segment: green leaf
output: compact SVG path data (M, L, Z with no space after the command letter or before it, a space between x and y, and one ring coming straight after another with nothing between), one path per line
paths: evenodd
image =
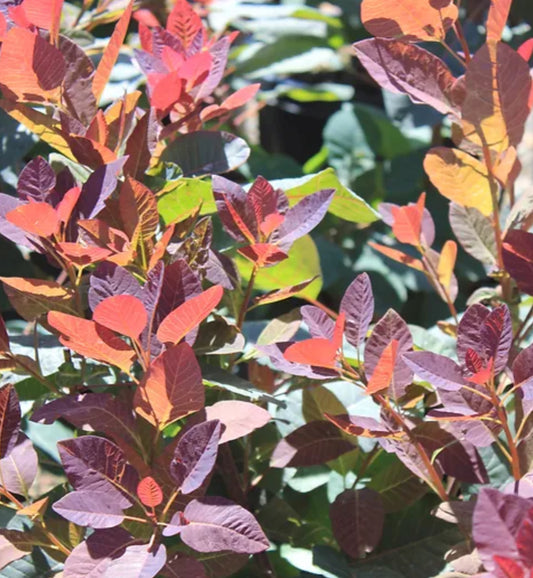
M319 277L297 295L313 298L317 297L322 287L322 275L319 256L315 243L310 236L306 235L295 242L290 250L289 258L274 266L261 269L256 277L255 288L262 291L269 291L290 285L295 285L314 276ZM252 271L253 263L237 254L235 261L241 276L244 280L249 279Z
M202 130L180 136L166 148L161 156L161 160L173 162L179 166L183 172L184 176L189 177L228 172L237 168L246 161L250 153L250 148L244 140L229 133L221 131L206 131Z
M303 390L303 401L302 412L307 423L318 420L326 420L324 412L332 415L345 414L347 411L345 407L331 391L320 385L313 387L308 387Z
M210 182L196 178L181 178L174 181L170 182L160 191L157 203L159 212L165 224L167 224L177 219L184 218L192 213L196 209L201 205L200 215L210 214L216 212L216 205L214 199Z
M270 181L274 187L283 189L287 195L291 204L294 204L303 198L321 189L334 188L336 192L328 211L332 214L347 221L362 224L367 224L379 220L379 215L364 200L342 184L333 169L329 168L316 174L294 179L287 179Z

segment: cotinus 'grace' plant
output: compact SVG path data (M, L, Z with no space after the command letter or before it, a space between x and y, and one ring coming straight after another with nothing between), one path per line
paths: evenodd
M0 108L41 144L7 180L15 186L0 193L0 234L22 264L2 275L4 319L0 317L0 565L4 576L96 576L209 578L271 576L474 576L524 578L533 576L533 256L531 195L518 187L520 145L533 102L530 69L533 41L519 38L511 0L492 0L476 10L449 0L361 0L360 20L370 36L353 44L357 60L382 89L434 108L439 119L426 148L404 136L382 115L360 107L359 127L379 152L375 168L355 180L375 208L344 185L330 168L308 174L325 156L314 157L297 178L278 180L270 176L280 159L256 171L260 148L247 146L243 121L258 113L253 105L232 122L232 113L252 99L260 87L248 82L279 48L277 31L261 31L273 43L259 48L221 28L217 3L195 6L181 0L149 9L150 3L24 0L0 3ZM351 29L327 7L284 7L283 27L299 31L276 74L301 65L302 52L326 30L333 38L318 50L337 50ZM411 291L422 286L446 312L434 327L415 326L409 306L400 311L381 290L389 281ZM413 199L395 197L404 177L390 178L401 165L388 149L389 144L413 150L428 178ZM117 95L111 86L125 61L131 65L135 85ZM235 27L245 30L248 15L266 7L235 5ZM465 253L477 260L481 287L472 288ZM449 203L449 234L433 203ZM337 88L326 82L318 92L330 101ZM318 25L302 35L301 17Z

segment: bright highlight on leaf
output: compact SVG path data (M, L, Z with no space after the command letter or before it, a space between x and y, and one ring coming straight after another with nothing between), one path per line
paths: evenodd
M93 313L93 320L98 323L116 332L131 338L137 340L144 329L146 325L148 318L146 310L142 302L135 297L128 295L115 295L100 302L95 309Z
M366 388L367 394L373 394L388 388L391 384L394 373L394 368L397 356L399 343L394 338L384 350L374 370Z
M161 323L157 332L157 338L164 343L171 343L175 344L181 341L188 333L202 322L216 307L220 301L223 295L223 288L219 285L215 285L202 293L187 300L168 315Z
M392 229L395 236L400 242L410 244L418 247L420 244L420 237L422 229L422 222L425 205L425 193L422 193L419 198L416 204L392 208L393 222Z
M52 206L44 202L30 202L28 204L22 205L11 211L6 216L7 220L26 232L41 237L50 237L57 233L60 225L60 221L57 213Z
M449 290L452 279L454 269L457 255L457 245L454 241L448 240L444 245L439 259L437 273L440 282L446 290Z

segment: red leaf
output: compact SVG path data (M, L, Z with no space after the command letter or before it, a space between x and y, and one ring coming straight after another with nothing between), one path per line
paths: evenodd
M305 364L313 366L335 369L339 351L342 347L342 339L345 321L345 314L341 313L337 319L332 340L321 338L314 338L295 343L289 347L284 353L284 358L291 362Z
M152 477L148 476L140 480L137 489L137 494L140 500L145 506L153 508L159 505L163 500L163 493L161 487Z
M119 367L124 371L128 371L132 364L135 357L134 351L121 339L108 329L94 322L52 310L48 315L48 323L60 333L60 342L80 355Z
M49 237L58 232L60 223L57 213L51 205L43 202L30 202L28 204L22 205L11 211L6 214L7 220L26 232L41 237Z
M157 81L150 92L150 103L155 109L161 113L167 112L180 98L183 91L183 81L178 72L174 71L164 76ZM151 86L155 76L154 75L148 75L148 81Z
M410 244L415 246L419 246L420 242L421 229L425 202L425 193L422 193L419 198L416 204L412 204L402 207L392 207L393 222L392 229L395 236L400 242Z
M204 404L204 390L200 368L193 351L185 342L168 348L152 362L140 385L135 392L134 403L135 411L153 425L162 430L167 425L187 415L203 408Z
M133 0L131 0L117 23L111 36L96 70L92 85L92 91L98 103L110 76L113 67L118 57L120 49L124 41L126 35L132 12L133 4Z
M128 295L116 295L105 299L98 304L93 313L93 320L98 323L112 330L136 340L144 329L146 325L148 318L146 310L143 304L138 298Z
M392 340L388 346L384 350L376 366L368 383L366 390L367 394L373 394L388 388L391 384L394 373L394 369L397 355L399 342L396 340Z
M23 0L23 9L28 20L34 25L42 29L59 31L59 23L63 2L63 0Z
M508 18L512 0L491 0L491 4L488 15L486 27L487 31L487 39L489 40L500 41Z
M186 0L177 0L167 20L167 30L179 38L184 50L187 50L197 35L199 31L203 29L202 21L199 16L192 8Z
M171 343L175 344L182 340L189 332L197 326L213 311L220 301L223 295L223 289L220 285L216 285L196 296L189 299L175 309L162 320L157 332L157 338L164 343Z
M63 223L67 223L69 220L73 210L78 201L81 194L81 187L73 187L65 193L62 199L59 203L56 208L57 215L59 220Z
M493 560L497 566L504 574L505 578L524 578L525 572L521 565L513 560L499 555L494 555Z

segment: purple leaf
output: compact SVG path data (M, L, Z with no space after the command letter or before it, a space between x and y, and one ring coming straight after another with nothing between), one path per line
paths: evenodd
M517 533L531 506L531 501L512 494L505 494L495 489L485 487L480 490L473 516L473 538L484 566L490 573L496 568L492 556L497 555L514 559L518 559L518 548L516 542Z
M20 173L17 185L17 192L20 199L26 201L32 200L36 201L45 202L56 185L56 177L52 168L46 160L40 156L37 156L28 163Z
M506 271L514 278L520 290L530 295L533 295L533 233L522 230L516 230L514 229L507 232L502 247L502 255Z
M66 440L58 443L58 449L65 473L72 487L77 490L103 491L115 496L118 501L124 496L135 497L138 480L138 474L126 461L125 453L116 445L108 440L95 436L84 436L76 439Z
M346 490L337 496L335 500L331 505L329 514L331 521L333 533L342 550L355 559L362 557L376 548L382 537L385 513L381 496L374 490L367 488L360 490Z
M521 389L524 395L524 399L529 400L533 400L533 345L530 345L519 353L513 362L512 369L515 385L521 384Z
M60 35L59 40L58 47L65 59L66 65L66 72L63 85L62 97L67 106L70 113L74 116L87 128L96 114L98 108L96 100L92 90L92 86L95 70L91 60L82 48L63 35Z
M164 570L164 575L170 578L207 578L207 575L201 562L191 557L185 555L181 553L177 553L171 560L167 561Z
M341 431L332 423L325 421L313 421L300 427L288 435L278 443L271 457L271 467L282 468L289 466L293 467L319 465L328 462L355 448L343 435Z
M0 485L12 493L18 495L27 496L30 488L36 476L38 468L38 457L31 441L24 434L20 434L18 443L7 456L0 460Z
M227 179L214 174L212 181L212 186L218 214L227 233L234 239L238 241L251 241L250 236L257 239L257 223L253 209L243 188ZM248 235L243 232L243 228L248 231Z
M502 371L506 366L513 338L512 322L509 310L507 305L501 305L491 311L485 319L481 328L480 337L486 360L493 357L494 363L494 371L496 374Z
M20 427L21 413L18 396L13 385L9 384L0 389L0 458L6 457L13 449L17 443Z
M219 441L220 444L240 438L251 433L255 430L264 426L270 421L271 416L268 411L257 405L247 402L235 400L220 401L211 406L205 408L206 420L218 420L225 426Z
M182 494L189 494L199 488L211 472L215 464L218 451L218 445L223 425L217 420L211 420L196 425L185 432L178 442L170 467L170 471Z
M100 302L109 297L117 295L130 295L141 299L142 291L140 284L134 276L124 268L109 262L105 262L98 265L95 271L90 275L90 286L88 294L89 306L93 311Z
M238 271L233 261L227 256L211 249L210 248L207 262L205 265L205 271L206 279L212 283L221 285L224 289L232 290L240 285L240 279Z
M193 500L186 507L183 514L187 522L180 534L182 541L191 548L200 552L215 552L227 550L238 553L254 554L266 550L269 546L269 542L255 518L250 512L228 500L217 497L210 497L199 500Z
M113 193L117 185L118 180L118 176L128 158L124 157L118 159L100 167L93 172L83 186L81 195L77 207L78 218L90 219L96 217L100 211L104 208L106 199Z
M325 215L332 200L335 193L335 189L324 189L305 197L298 203L287 211L283 222L280 226L278 232L277 244L283 251L288 251L293 242L308 233L318 225Z
M119 558L124 552L127 545L132 544L135 540L127 531L121 528L112 528L114 529L97 530L90 535L87 539L76 546L66 560L64 570L64 578L95 578L105 576L109 567L113 560Z
M437 389L441 388L452 391L458 390L464 385L469 385L469 383L463 376L461 367L452 360L444 356L430 352L424 351L404 353L403 359L407 366L421 379L428 382Z
M10 195L0 193L0 234L14 243L21 245L32 250L36 250L36 245L32 242L33 238L27 235L20 229L6 219L5 215L16 208L26 204L20 200Z
M118 559L113 559L107 569L106 575L111 576L121 576L129 578L153 578L159 574L166 562L167 557L165 545L161 544L157 546L157 550L153 551L153 546L146 544L134 544L126 547L125 551Z
M82 490L69 493L52 505L53 510L68 520L80 526L87 526L97 529L102 529L111 528L119 525L124 519L123 509L131 506L133 504L124 498L120 501L117 500L115 495L104 491L94 491Z
M142 50L134 49L134 53L135 59L144 74L147 76L153 73L166 74L168 71L166 67L162 61L154 55Z
M319 338L332 339L335 325L334 321L323 311L318 307L310 305L300 307L300 311L302 319L306 324L312 337L315 338Z
M195 97L197 100L210 96L214 90L220 83L226 72L226 68L227 58L230 46L230 37L224 36L216 42L208 49L212 57L212 61L208 75L201 85Z
M374 313L374 301L370 279L366 272L357 277L348 287L341 301L340 308L340 312L344 312L346 316L345 333L347 339L350 344L357 348L364 341Z
M83 429L89 426L95 431L103 433L117 440L123 440L129 443L135 443L137 436L135 419L130 407L109 393L87 393L69 395L52 401L37 409L32 415L31 420L37 422L50 424L60 418L64 418L77 428Z
M480 332L485 320L490 312L488 308L480 304L475 304L468 307L460 321L457 330L457 354L460 362L464 365L465 361L466 353L470 348L479 353L480 337Z
M398 346L397 355L391 384L389 388L390 394L396 400L404 394L406 386L412 382L413 377L413 373L403 360L402 355L412 349L413 342L411 334L404 320L394 310L390 309L386 313L375 326L370 337L367 341L364 354L365 370L368 379L371 377L380 359L383 352L392 340L398 340Z
M422 48L413 44L381 38L372 38L355 43L353 47L357 56L369 73L381 87L398 94L407 94L413 102L427 104L444 114L456 113L454 102L453 87L456 79L441 59Z

